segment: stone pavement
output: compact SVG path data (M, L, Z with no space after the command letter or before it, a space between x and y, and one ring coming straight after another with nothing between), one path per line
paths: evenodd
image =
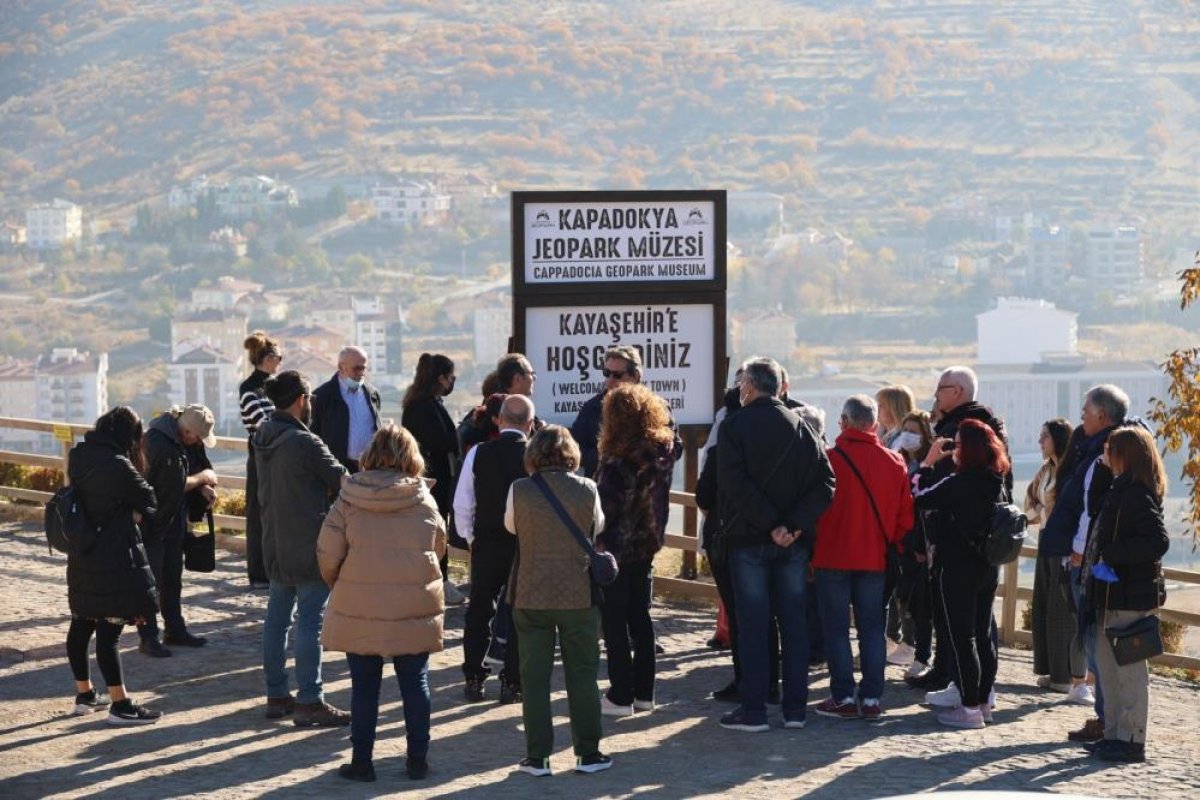
M100 716L67 717L74 689L62 649L67 617L64 556L47 553L39 524L5 522L0 534L0 798L64 797L117 798L215 797L406 796L426 798L583 797L817 797L862 800L896 794L949 789L1050 791L1110 797L1200 798L1200 739L1195 714L1200 692L1189 684L1154 678L1150 764L1104 766L1063 738L1088 712L1033 687L1028 653L1002 651L996 723L979 732L942 729L891 667L885 704L888 714L879 724L825 719L811 712L806 730L783 730L776 712L769 734L747 734L722 730L715 720L727 708L705 697L730 678L727 655L705 649L713 619L711 608L665 604L654 612L667 654L659 659L658 709L653 713L605 723L604 749L616 758L613 770L590 776L573 775L561 669L556 670L556 776L539 780L513 771L523 752L519 707L464 703L458 664L462 609L448 613L446 651L432 658L433 736L430 777L419 784L404 779L403 719L395 683L385 683L376 756L377 784L348 784L333 773L349 755L348 730L303 730L262 718L259 658L259 627L266 596L245 591L240 557L224 553L214 575L188 577L184 605L193 630L210 638L209 647L157 661L138 654L131 631L122 640L127 683L135 698L166 713L159 725L130 729L109 728ZM342 654L329 654L324 673L330 701L344 709L349 706L350 683ZM825 697L827 675L813 674L811 703Z

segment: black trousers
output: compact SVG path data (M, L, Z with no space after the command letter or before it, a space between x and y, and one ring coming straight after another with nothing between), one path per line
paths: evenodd
M118 647L118 641L124 626L103 620L73 618L69 628L66 643L68 659L75 681L90 681L88 650L91 638L94 632L96 637L96 659L107 687L123 686L122 668Z
M502 590L507 584L516 550L516 537L504 533L505 538L491 537L476 537L472 543L470 561L471 584L468 607L465 617L463 637L463 673L468 678L481 678L489 675L489 669L482 663L490 642L490 624L496 612L496 605ZM505 663L500 675L508 684L520 686L519 653L516 631L512 630L507 641Z
M247 464L245 493L246 501L245 515L246 523L246 555L248 578L251 583L267 583L269 579L266 573L262 544L262 526L261 511L257 495L258 485L256 461L252 446Z
M634 700L653 700L656 669L655 635L650 616L652 597L652 559L622 563L616 581L603 589L604 600L601 611L610 688L607 694L609 700L618 705L631 705Z
M144 543L150 565L159 593L159 607L167 636L180 635L186 632L186 624L182 614L181 601L183 562L183 543L186 532L186 512L182 510L170 527L159 536L153 536ZM159 633L157 618L153 616L138 630L142 637L157 637Z
M736 602L732 576L730 572L727 555L722 557L710 558L711 571L721 600L725 607L729 630L735 684L740 684L741 676L741 663L738 645L738 629L736 613ZM780 646L777 622L772 617L768 626L768 651L769 687L778 687L780 678ZM812 649L812 634L814 626L819 630L820 626L819 613L816 609L815 592L810 595L807 609L810 637L810 660L823 660L823 647Z
M956 680L964 706L975 707L986 700L994 685L997 670L998 658L993 632L993 606L998 583L998 569L994 567L978 568L972 566L956 565L947 569L939 569L936 581L937 603L941 608L946 625L948 638L945 646L939 640L939 650L948 650L947 656L953 661L959 680Z

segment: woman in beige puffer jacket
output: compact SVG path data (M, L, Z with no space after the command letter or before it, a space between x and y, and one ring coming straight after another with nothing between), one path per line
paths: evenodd
M404 428L390 425L379 430L360 460L362 471L348 478L326 518L317 541L317 556L322 576L332 590L325 616L322 642L327 649L346 652L352 680L351 721L353 760L339 769L340 776L361 781L375 780L372 759L384 658L393 662L403 698L407 744L407 767L410 778L425 777L429 739L430 705L428 683L428 655L442 650L444 605L440 558L446 548L446 529L426 480L420 477L424 465L415 440Z

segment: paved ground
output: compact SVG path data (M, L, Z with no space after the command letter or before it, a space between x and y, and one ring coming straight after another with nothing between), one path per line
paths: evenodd
M591 776L574 776L560 674L555 699L558 745L552 779L533 779L512 770L524 751L518 708L463 703L458 663L462 610L449 613L446 651L433 659L434 716L431 775L419 786L403 778L403 721L395 684L385 685L376 765L380 781L371 785L348 785L332 773L350 754L346 731L303 730L263 719L260 706L259 625L266 597L243 590L240 558L226 553L214 575L190 579L184 599L194 630L211 638L209 647L158 661L137 654L133 633L123 637L127 681L136 698L167 713L159 725L134 729L111 729L99 718L66 717L73 690L62 647L67 615L62 556L47 554L38 524L0 524L0 798L63 797L121 798L220 797L382 796L392 794L428 798L577 797L781 797L870 798L916 791L963 789L1051 791L1091 795L1168 798L1200 798L1200 742L1195 713L1200 693L1194 686L1156 678L1153 685L1151 763L1134 766L1104 767L1064 740L1064 732L1080 724L1088 712L1032 687L1028 653L1003 651L996 723L983 731L959 732L943 729L890 669L886 719L876 725L811 717L808 729L754 734L727 732L715 723L724 708L705 697L729 678L727 657L704 648L713 623L711 609L687 606L660 607L655 613L667 653L659 663L658 711L607 724L604 748L616 758L612 771ZM348 708L350 684L342 655L330 653L325 674L331 702ZM824 672L813 674L812 701L822 699L828 681Z

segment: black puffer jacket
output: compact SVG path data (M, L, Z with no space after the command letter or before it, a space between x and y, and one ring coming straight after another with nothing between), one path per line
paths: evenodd
M1166 601L1161 574L1161 559L1170 546L1165 525L1161 500L1143 483L1132 481L1127 474L1115 478L1104 500L1103 506L1090 538L1085 558L1089 568L1101 560L1112 568L1119 580L1114 583L1107 583L1091 578L1087 589L1096 609L1147 611L1156 608Z
M107 434L93 431L86 434L83 441L71 450L68 473L79 496L88 519L102 529L96 545L85 554L69 557L67 571L69 608L75 616L92 619L107 618L133 619L153 616L157 608L157 593L138 527L132 518L135 511L148 519L156 510L155 492Z
M940 521L931 543L936 547L933 569L966 569L980 574L991 566L979 553L976 545L982 540L993 516L995 503L1000 502L1005 495L1003 476L984 468L970 468L939 479L932 468L922 468L918 474L917 490L914 494L914 501L918 510L936 511Z

